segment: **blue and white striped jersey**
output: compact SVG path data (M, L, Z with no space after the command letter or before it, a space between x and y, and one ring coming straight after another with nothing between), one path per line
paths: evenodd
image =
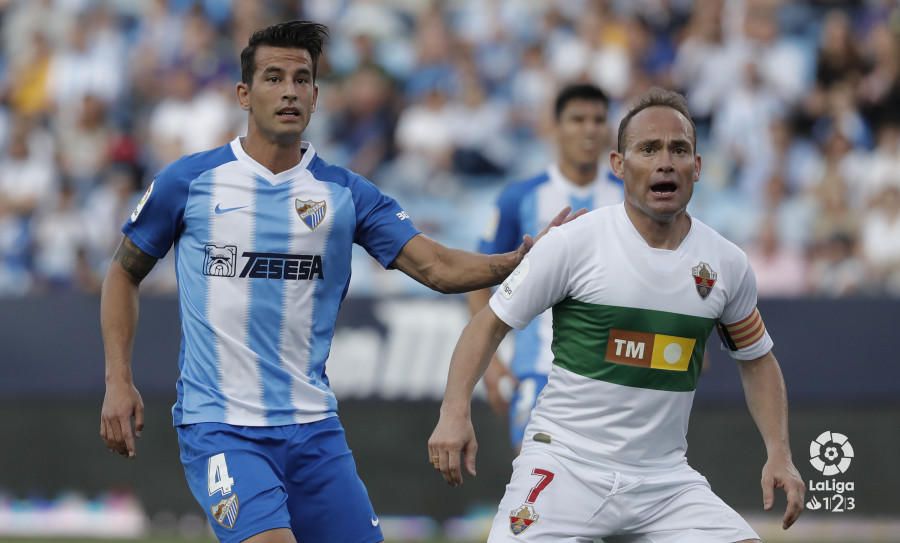
M583 208L590 210L622 202L624 198L623 182L606 168L599 168L597 178L588 185L579 187L563 176L557 165L551 165L548 169L531 179L510 184L500 193L492 219L479 243L479 252L486 254L500 253L516 250L525 234L536 236L563 207L571 206L573 211ZM514 355L510 363L510 370L518 378L534 375L547 375L552 367L553 356L550 347L552 336L552 314L548 311L538 316L525 328L515 331Z
M174 243L182 328L177 401L173 409L174 425L212 421L247 426L271 426L310 422L335 415L337 404L325 372L337 314L349 284L352 243L358 243L386 268L393 262L405 244L418 233L404 210L363 177L321 159L306 141L300 164L276 175L247 155L238 138L223 147L179 159L159 174L122 230L142 251L161 259Z

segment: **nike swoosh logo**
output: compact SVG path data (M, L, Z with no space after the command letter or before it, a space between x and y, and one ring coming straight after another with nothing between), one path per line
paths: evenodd
M378 517L374 517L371 519L371 523L373 527L377 527L380 523L380 519L376 518Z
M247 205L235 207L227 208L221 208L221 204L217 204L214 210L216 214L220 215L248 207Z

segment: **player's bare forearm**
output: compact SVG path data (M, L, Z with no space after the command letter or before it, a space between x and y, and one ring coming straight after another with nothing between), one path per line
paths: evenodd
M491 294L490 289L487 288L483 289L475 290L467 294L467 302L470 314L473 317L483 308L488 304Z
M157 259L145 254L126 237L121 243L107 272L101 291L101 328L103 337L106 363L106 380L121 380L131 382L130 359L138 316L139 298L139 282L150 272Z
M117 380L131 381L130 361L135 331L138 318L138 286L133 283L129 275L115 260L111 265L104 280L101 293L101 324L106 364L106 381Z
M500 283L512 272L521 260L525 252L519 251L494 255L486 255L448 248L421 234L411 239L399 254L393 266L428 287L442 293L457 293L486 288Z
M475 385L484 373L494 353L502 340L511 328L500 320L489 307L483 307L465 328L452 355L448 379L441 410L469 414L471 398Z
M768 458L762 470L761 483L764 510L770 510L774 503L774 490L780 488L784 490L787 500L783 521L783 529L788 529L802 513L804 506L805 486L799 473L792 461L788 433L787 401L784 380L777 361L771 352L758 359L740 363L740 372L749 410L765 442Z
M143 402L138 390L134 387L131 369L131 356L138 317L139 297L139 284L155 263L156 259L140 250L127 238L123 238L104 279L101 295L101 327L104 345L106 392L101 410L100 435L109 450L129 458L136 457L136 437L140 437L143 426Z
M759 359L739 363L739 368L748 408L762 436L769 456L783 456L790 459L791 455L789 442L786 388L779 365L774 355L770 352Z

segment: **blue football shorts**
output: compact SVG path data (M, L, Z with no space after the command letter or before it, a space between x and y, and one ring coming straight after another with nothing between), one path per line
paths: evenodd
M510 399L509 410L509 433L512 447L517 450L521 448L525 430L538 397L548 380L548 375L532 374L519 377L519 383Z
M200 423L177 427L181 459L191 491L205 512L219 541L238 542L265 531L280 528L290 528L299 543L373 543L383 541L381 529L364 485L357 474L355 462L346 441L344 431L337 416L311 423L269 427L244 427L218 423Z

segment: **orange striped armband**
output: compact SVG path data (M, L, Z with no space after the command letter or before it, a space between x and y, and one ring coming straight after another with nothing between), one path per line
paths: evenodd
M736 351L746 348L754 344L762 338L766 331L765 326L758 309L754 308L750 315L743 319L735 323L727 325L717 321L717 330L723 342L729 350Z

